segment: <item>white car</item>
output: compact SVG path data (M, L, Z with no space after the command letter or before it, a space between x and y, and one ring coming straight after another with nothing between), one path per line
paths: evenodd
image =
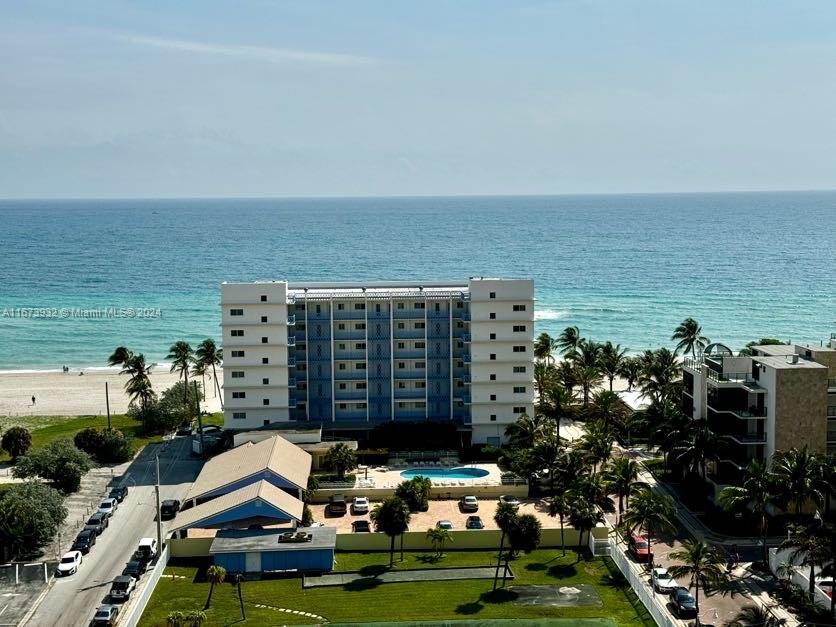
M112 516L116 511L118 507L118 503L117 499L113 498L107 498L102 501L98 509L99 512L108 516Z
M68 576L76 573L83 559L81 551L70 551L63 555L57 567L56 574L58 576Z
M145 560L147 563L157 556L157 540L154 538L141 538L138 545L137 549L134 554L137 559Z
M352 508L355 513L368 513L370 506L369 499L366 497L354 497L352 503Z
M651 577L653 586L656 591L663 594L671 594L679 585L669 574L666 568L655 568L652 570Z

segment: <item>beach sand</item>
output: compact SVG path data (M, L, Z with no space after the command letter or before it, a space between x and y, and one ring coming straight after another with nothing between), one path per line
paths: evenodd
M111 414L121 414L127 411L129 400L123 389L128 378L114 370L84 370L81 376L78 370L73 369L68 373L57 371L25 372L0 372L0 416L53 416L106 415L105 382L108 383ZM167 368L154 368L149 376L154 389L158 394L178 381L178 373L169 373ZM210 377L206 377L207 399L202 405L202 409L209 412L221 412L221 403ZM222 370L217 370L218 378L222 390L223 383ZM32 396L37 399L32 405Z

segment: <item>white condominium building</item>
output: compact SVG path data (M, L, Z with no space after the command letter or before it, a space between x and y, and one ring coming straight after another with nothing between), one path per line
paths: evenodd
M245 429L293 421L318 422L325 430L364 430L386 421L451 421L472 434L471 442L497 444L503 440L505 428L522 413L533 414L533 325L534 315L533 280L473 278L458 282L289 283L285 281L221 284L221 297L225 379L224 384L225 428Z

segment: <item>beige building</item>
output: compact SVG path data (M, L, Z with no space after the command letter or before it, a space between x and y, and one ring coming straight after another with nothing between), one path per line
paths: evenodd
M712 343L697 359L686 358L683 365L683 411L695 419L705 419L714 433L722 437L724 445L719 452L719 462L710 463L708 475L717 488L739 482L746 464L753 459L768 461L778 451L804 446L815 452L836 452L836 337L826 345L761 345L752 347L750 356L735 355L727 346Z

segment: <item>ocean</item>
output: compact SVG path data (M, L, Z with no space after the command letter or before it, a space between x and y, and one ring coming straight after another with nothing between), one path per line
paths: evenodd
M314 199L0 201L0 370L102 367L114 346L125 344L152 362L163 362L169 345L180 338L195 343L206 337L219 338L219 283L284 277L290 280L462 279L471 276L533 277L536 291L536 331L556 334L569 325L578 325L585 337L616 342L633 351L668 344L674 327L687 316L697 317L707 336L735 348L763 336L819 342L836 329L836 192L520 197L434 197Z

